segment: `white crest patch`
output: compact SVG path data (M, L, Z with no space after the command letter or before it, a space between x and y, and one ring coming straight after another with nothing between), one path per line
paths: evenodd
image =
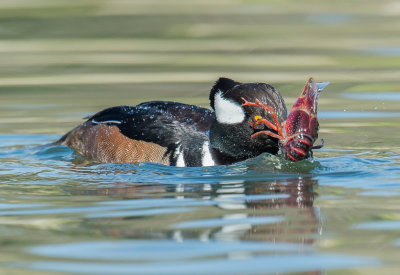
M209 142L207 141L203 143L202 150L202 166L214 166L215 164L215 163L212 157L209 146Z
M214 101L214 105L216 117L218 122L224 124L235 124L243 122L245 118L245 114L243 108L238 104L232 101L227 99L222 96L222 91L218 91L215 96Z

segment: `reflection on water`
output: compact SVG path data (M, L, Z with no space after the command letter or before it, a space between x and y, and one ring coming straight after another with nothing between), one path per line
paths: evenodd
M312 246L299 246L295 244L283 243L234 242L208 241L194 240L192 239L179 242L172 240L137 240L115 241L92 242L72 243L56 245L39 246L29 249L28 252L44 256L51 257L75 259L96 260L104 260L125 261L129 260L142 261L156 261L184 260L188 260L197 258L221 256L231 254L249 254L262 252L266 253L277 252L281 253L306 252L313 252ZM168 252L174 251L173 254Z
M399 230L400 228L400 220L396 221L383 221L371 222L361 223L356 226L357 229L376 230Z
M312 245L322 229L319 213L313 206L314 196L313 186L318 183L311 176L301 177L262 182L226 181L208 185L172 185L158 186L153 192L140 185L126 184L125 190L133 188L128 194L136 195L128 200L102 202L92 208L80 207L82 213L90 211L85 217L86 226L100 229L104 235L131 238L124 241L110 241L76 242L35 246L27 250L32 254L55 259L50 261L37 261L27 267L34 269L89 274L108 274L113 271L122 274L160 274L186 274L191 270L199 268L196 274L253 274L279 272L308 271L322 269L341 268L377 264L376 260L345 255L319 254ZM157 219L156 226L149 232L144 231L138 223L153 223L147 220ZM115 195L121 187L107 187L107 192ZM118 223L118 228L109 229L107 224ZM94 190L99 195L104 194L105 190L101 188ZM72 213L70 208L55 213ZM99 260L107 260L108 264L93 262ZM65 262L58 262L56 258L69 259ZM53 212L44 211L35 214L50 214ZM163 192L169 198L159 198ZM195 188L200 189L194 194L190 192ZM14 211L14 215L28 214ZM180 216L171 219L171 214ZM290 230L286 225L290 221ZM169 218L162 218L166 214ZM81 195L75 192L75 196Z
M361 100L372 100L380 102L381 101L400 101L400 92L385 92L382 91L378 92L373 92L365 93L361 92L353 93L346 93L342 94L343 97L352 99Z
M376 260L356 257L336 255L309 255L289 254L278 256L274 255L268 256L257 256L249 258L239 253L238 258L218 259L193 261L189 263L186 262L176 261L146 264L134 263L116 263L78 262L59 262L55 261L49 262L38 262L28 267L32 269L51 271L66 272L81 274L180 274L185 275L195 272L195 274L263 274L297 272L304 272L312 270L326 270L334 268L344 269L352 266L373 265L377 264ZM317 273L308 273L311 274L319 274Z
M20 0L0 2L0 136L0 274L26 275L87 274L309 274L399 274L400 243L399 226L400 184L399 111L399 5L393 1L201 1L116 1ZM245 82L269 82L281 92L288 106L295 100L308 77L332 83L319 99L320 137L325 140L325 147L314 151L314 159L291 164L278 156L265 155L229 166L180 168L151 164L128 165L95 163L76 154L69 148L61 146L43 146L81 122L81 118L107 107L153 100L172 100L209 107L208 92L214 81L221 75Z
M319 118L324 119L330 119L357 118L383 118L398 117L400 116L400 112L392 112L370 111L371 112L364 111L349 111L344 110L340 111L321 111L318 115Z
M329 25L340 25L344 24L349 23L349 21L357 19L355 15L348 14L346 13L336 14L330 13L332 14L326 13L324 14L311 14L307 16L308 21L312 22L313 23Z
M400 47L392 46L377 46L373 47L369 47L362 49L366 52L371 53L376 55L387 56L400 56Z

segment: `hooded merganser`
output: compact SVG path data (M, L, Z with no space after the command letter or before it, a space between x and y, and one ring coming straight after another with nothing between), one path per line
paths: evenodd
M265 135L260 135L255 138L251 138L252 134L266 129L264 124L257 125L254 129L249 122L254 122L262 118L272 119L271 115L263 109L252 106L242 106L244 99L252 101L256 98L262 102L274 108L279 122L284 122L287 117L287 111L283 98L272 86L264 83L240 83L227 78L220 78L212 88L209 97L212 110L193 105L164 101L154 101L142 103L136 106L120 106L108 108L88 117L86 121L63 136L55 143L71 147L84 156L101 162L114 163L131 163L150 162L180 167L191 166L209 166L232 163L254 157L266 152L277 155L279 148L278 139Z

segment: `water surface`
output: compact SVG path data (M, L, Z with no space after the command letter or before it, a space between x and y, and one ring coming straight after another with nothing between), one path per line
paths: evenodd
M399 21L394 3L354 0L345 2L213 1L199 3L183 1L165 2L109 1L22 1L0 2L0 58L0 143L0 274L313 274L396 274L400 272L400 214L400 131L398 94L400 90L398 46L400 42L398 32ZM208 91L220 75L244 82L269 82L281 92L289 108L311 75L318 81L331 81L319 99L320 138L325 139L325 148L314 151L314 159L293 163L267 154L228 166L180 168L151 164L100 164L84 158L69 148L61 146L45 146L81 122L83 117L110 106L140 103L149 100L173 100L208 107Z

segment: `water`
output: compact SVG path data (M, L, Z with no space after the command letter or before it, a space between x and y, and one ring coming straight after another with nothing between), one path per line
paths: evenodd
M398 274L400 270L400 184L399 109L400 79L398 47L399 8L397 3L359 0L333 2L307 1L208 1L200 3L185 1L80 1L21 0L0 2L0 190L0 274L294 274ZM289 108L310 76L321 82L331 81L319 98L320 138L325 139L325 148L314 151L314 159L295 163L267 154L228 166L180 168L151 164L102 164L91 161L62 146L45 146L81 122L83 117L110 106L134 104L150 100L173 100L208 107L208 91L220 75L244 82L269 82L281 92Z
M42 135L2 135L0 155L2 166L0 174L1 182L0 199L1 232L9 259L2 264L3 268L84 274L185 274L197 269L196 274L255 274L297 272L320 270L378 267L383 265L384 258L373 251L366 253L353 243L364 242L373 231L399 230L398 221L393 221L396 210L395 203L399 198L399 174L400 158L398 154L356 150L325 149L316 155L313 161L290 163L276 156L266 155L234 165L198 168L178 168L152 164L127 165L87 163L70 149L62 146L40 147L31 144L51 142L56 136ZM383 200L373 208L371 217L369 199ZM388 204L388 196L393 201Z

